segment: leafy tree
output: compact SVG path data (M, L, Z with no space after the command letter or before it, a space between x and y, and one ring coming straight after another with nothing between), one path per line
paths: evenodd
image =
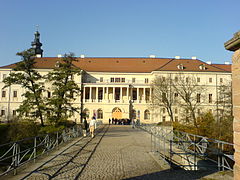
M156 76L151 85L153 90L152 99L152 104L151 104L153 108L156 107L162 107L166 108L168 114L170 118L171 122L173 122L173 109L174 101L172 97L172 90L171 92L172 81L170 77L165 78L167 77Z
M81 73L80 69L74 66L74 62L78 60L74 57L74 53L69 53L71 54L65 54L63 58L58 62L57 63L55 67L47 76L48 81L51 83L52 87L52 97L48 99L48 108L50 113L48 114L48 118L50 122L58 126L59 122L67 120L68 118L73 116L74 112L78 112L79 108L78 107L74 107L72 103L76 98L77 95L80 95L80 87L75 83L74 79L74 75L79 74Z
M31 119L39 120L40 118L41 125L44 126L44 118L45 106L43 101L42 94L44 90L44 85L39 81L43 79L39 72L34 69L34 63L35 65L34 59L35 59L33 51L31 49L18 53L17 54L17 55L22 57L22 61L16 64L16 67L12 70L15 72L11 72L9 76L4 79L5 86L3 87L5 88L15 84L19 85L27 91L21 95L25 98L24 99L18 110L20 118L21 117L26 116L26 115Z

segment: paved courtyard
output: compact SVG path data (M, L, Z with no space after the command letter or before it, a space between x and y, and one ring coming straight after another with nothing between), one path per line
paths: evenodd
M68 144L58 150L51 153L47 157L37 160L37 163L33 163L23 170L19 171L17 176L11 177L7 177L7 179L33 179L37 180L52 179L87 179L85 180L97 179L101 180L104 179L108 180L117 179L194 179L198 179L205 175L199 172L189 172L182 170L172 170L161 167L159 162L152 156L151 152L150 135L145 132L138 129L133 129L129 126L113 125L105 125L99 131L93 139L89 137L83 138L79 138Z

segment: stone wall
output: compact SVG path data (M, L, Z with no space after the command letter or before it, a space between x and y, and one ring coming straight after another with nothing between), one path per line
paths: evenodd
M239 180L240 178L240 32L236 32L238 33L235 33L233 38L225 43L225 47L227 50L234 51L234 53L232 59L233 64L232 65L232 78L233 106L233 110L234 120L233 124L234 136L234 144L235 152L234 157L235 161L234 170L234 178L235 180Z

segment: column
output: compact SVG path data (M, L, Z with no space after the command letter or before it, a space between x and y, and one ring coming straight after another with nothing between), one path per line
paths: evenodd
M106 87L106 89L107 93L106 91L107 97L107 102L110 102L108 101L109 99L109 87Z
M85 98L86 94L86 89L87 88L83 87L83 102L87 101L86 100Z
M126 96L127 94L127 100L129 100L129 87L127 87L127 91Z
M138 103L140 99L139 96L139 88L137 88L137 99Z
M120 87L120 102L122 102L122 87Z
M92 102L92 87L88 87L90 88L89 97L89 101Z
M234 167L234 180L236 180L240 179L240 130L240 103L239 99L240 93L240 73L239 69L240 65L240 31L236 33L235 33L233 38L228 41L224 44L226 49L230 51L234 51L234 53L232 59L233 64L232 65L232 84L233 104L233 114L234 118L233 122L234 138L234 146L235 150L234 155L235 162Z
M152 90L153 89L149 88L149 100L151 103L152 95Z
M96 87L96 102L100 102L98 100L98 87Z
M102 90L103 94L102 100L104 101L105 99L105 87L103 87L103 92Z
M115 100L115 87L113 87L113 95L112 99Z
M143 100L145 103L146 99L146 95L145 90L146 92L146 88L143 88Z

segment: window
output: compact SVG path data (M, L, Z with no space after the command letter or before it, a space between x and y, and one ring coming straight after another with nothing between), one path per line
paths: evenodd
M176 107L175 112L176 115L178 113L178 109Z
M103 82L103 77L100 77L100 82Z
M115 82L120 82L120 78L115 78Z
M187 76L186 78L186 82L188 83L189 82L189 78Z
M5 110L1 110L1 116L5 116Z
M200 82L200 77L198 77L197 80L197 82Z
M149 110L145 110L144 113L144 118L145 120L149 120L150 118L150 111Z
M51 98L51 92L49 91L47 91L47 97L50 98Z
M174 93L174 97L177 98L178 97L178 93Z
M103 113L102 109L98 109L97 112L97 119L103 119Z
M201 109L198 109L197 112L199 116L201 113Z
M200 100L201 94L197 94L197 103L200 103Z
M162 108L163 115L164 114L166 113L166 109L164 108Z
M212 78L209 78L209 83L212 83Z
M146 84L149 83L149 79L147 78L145 78L145 82Z
M220 78L220 83L224 82L223 81L223 78Z
M175 116L175 122L178 122L178 116Z
M13 91L13 97L16 98L17 96L17 91Z
M136 79L137 78L132 78L132 83L135 83Z
M114 78L110 78L110 82L114 82Z
M209 94L209 103L212 103L212 94Z
M125 78L121 78L121 82L125 82Z
M5 98L6 96L6 91L2 91L2 97Z
M167 121L166 120L166 116L163 116L162 119L163 122Z
M12 115L15 116L16 116L16 110L13 110Z
M165 81L167 79L164 77L162 77L162 80Z
M5 79L7 75L5 74L3 74L3 81Z
M175 82L178 82L178 77L175 77Z
M178 66L177 64L177 68L183 70L184 68L183 64L179 64Z

